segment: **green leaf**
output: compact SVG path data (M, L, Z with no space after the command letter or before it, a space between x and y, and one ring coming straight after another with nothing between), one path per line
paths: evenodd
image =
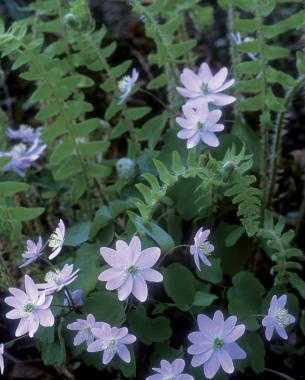
M164 281L163 281L166 292L171 299L179 306L192 305L195 295L196 280L192 273L184 266L178 263L175 263L168 266L164 271Z
M254 372L258 374L264 371L265 367L265 357L266 353L265 346L264 342L258 333L254 332L247 332L239 341L239 343L246 352L247 356L245 360L239 362L238 367L242 367L244 368L249 365L250 365Z
M151 345L153 341L154 342L162 342L170 338L172 334L172 331L170 325L170 321L165 317L161 316L153 319L146 316L146 311L143 305L139 305L136 310L131 311L128 316L128 323L130 327L130 332L137 336L140 341L147 345Z
M57 329L57 335L55 341L51 342L47 340L43 341L37 341L38 348L41 352L41 356L43 361L45 365L59 366L63 365L66 359L66 353L65 344L61 333L62 327L62 323L60 323Z
M251 331L253 331L259 328L259 325L256 319L253 315L260 314L260 307L265 291L264 287L261 284L254 276L251 272L240 272L234 276L232 280L234 285L228 290L228 296L229 304L228 309L231 315L236 315L239 319L243 320L247 328Z
M218 297L216 295L208 293L201 291L196 291L194 300L193 302L193 306L200 306L204 307L209 306L213 303L214 299L215 301Z
M77 246L89 240L89 233L91 228L91 224L90 220L85 222L81 222L76 224L67 230L66 233L64 245L69 246Z
M28 190L29 186L28 184L20 182L7 181L5 182L0 183L0 196L5 197L11 196L17 193L18 192L22 192Z
M124 308L122 303L118 301L117 294L106 291L97 291L99 292L94 292L89 295L85 302L85 306L86 310L90 310L91 313L95 316L96 320L105 322L115 326L120 326L123 322L125 318Z
M44 208L35 208L15 207L9 207L8 210L10 215L13 220L18 221L26 221L34 219L41 215L45 210Z
M305 298L305 281L302 280L299 276L299 275L293 272L290 272L288 278L290 283L299 293L304 300Z
M198 277L206 281L210 282L214 284L220 283L222 280L223 274L221 266L221 261L218 257L217 259L213 258L209 258L209 259L212 264L211 268L205 265L201 265L201 272L196 269L196 273Z

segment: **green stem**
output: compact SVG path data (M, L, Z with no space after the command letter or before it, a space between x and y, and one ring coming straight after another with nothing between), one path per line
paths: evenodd
M277 173L279 161L281 156L281 150L283 130L285 123L285 115L295 95L305 83L305 76L301 76L298 80L293 88L287 92L284 102L285 111L278 114L278 116L275 125L272 144L271 151L270 165L269 176L269 183L267 197L267 207L271 205Z
M275 374L284 379L289 380L296 380L296 379L290 376L279 371L268 368L265 368L265 372L267 372Z

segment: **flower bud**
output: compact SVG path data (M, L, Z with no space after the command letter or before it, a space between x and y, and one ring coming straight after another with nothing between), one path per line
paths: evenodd
M228 161L224 163L223 168L223 177L225 180L229 178L234 171L235 169L235 165L232 161Z
M119 178L127 180L130 180L134 178L136 174L136 163L132 160L128 158L124 157L124 158L119 159L116 164L116 168L117 172Z

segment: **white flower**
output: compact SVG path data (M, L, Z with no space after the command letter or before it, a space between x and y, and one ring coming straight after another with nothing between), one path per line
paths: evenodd
M213 147L217 147L219 145L219 141L215 133L223 130L225 125L217 123L221 117L222 113L220 110L209 111L208 104L203 102L200 107L194 110L191 105L185 104L182 108L185 118L180 117L176 118L176 122L182 127L182 130L177 133L178 138L187 140L187 147L188 149L192 148L198 144L200 140L209 146Z
M26 259L24 263L18 267L21 268L22 268L30 264L36 260L43 254L42 239L43 238L39 237L36 245L34 242L35 241L28 240L27 243L27 249L21 256Z
M0 344L0 373L3 374L4 370L4 361L3 357L4 351L4 344Z
M17 337L25 334L28 332L30 337L33 337L35 333L38 329L39 325L46 327L54 325L54 316L49 308L53 298L52 296L48 296L43 292L38 292L38 287L30 277L26 275L25 278L25 292L16 288L9 288L9 291L13 296L6 297L4 301L15 309L10 311L5 315L9 319L20 319L20 321L15 334Z
M94 341L94 336L92 330L94 328L102 328L104 324L103 322L97 322L96 323L95 318L92 314L88 314L87 319L83 320L84 319L78 319L74 322L67 325L68 330L73 330L78 331L74 339L74 345L77 346L83 343L84 341L88 345Z
M73 264L69 265L70 264L65 264L62 270L58 270L58 269L47 272L45 279L46 283L39 284L37 285L39 289L45 289L45 290L47 294L51 294L55 292L59 292L61 290L66 286L72 283L78 276L79 269L73 272Z
M65 226L62 219L60 219L58 226L55 231L50 237L48 246L52 249L52 253L49 257L50 261L51 260L57 256L61 251L64 243L65 237Z
M118 83L118 87L121 93L119 104L120 104L124 103L127 98L132 90L135 84L138 79L139 75L138 71L135 69L132 70L132 75L130 76L124 76Z
M190 251L194 258L195 263L199 271L201 270L200 265L200 261L202 261L205 265L210 266L212 265L208 258L207 257L214 251L214 247L207 239L210 233L209 229L205 230L201 227L197 232L194 238L194 245L190 245Z

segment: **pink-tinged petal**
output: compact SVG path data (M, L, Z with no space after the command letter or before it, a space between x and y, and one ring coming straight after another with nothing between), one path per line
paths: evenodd
M274 318L269 316L265 316L262 321L262 325L265 327L270 325L273 324L274 324Z
M198 250L197 249L194 255L194 258L195 264L199 271L201 271L201 264L199 258Z
M87 350L89 352L98 352L102 351L103 343L102 339L97 339L99 340L95 340L95 341L88 345Z
M134 265L137 261L139 257L141 254L141 242L139 238L140 237L134 236L131 240L129 245L132 255L131 260L131 264Z
M212 355L209 359L204 365L204 374L206 378L210 379L214 377L218 370L220 366L220 365L217 352L214 351Z
M121 338L120 341L123 344L131 344L135 342L136 340L136 336L135 336L131 334L127 334L127 335Z
M277 301L278 310L279 309L283 309L285 306L287 302L287 296L285 295L283 295L279 297Z
M180 87L176 87L176 89L179 93L182 96L188 98L196 98L201 94L198 92L190 91L190 90Z
M194 380L193 376L192 376L188 374L182 374L179 376L179 380Z
M209 360L213 354L214 350L215 349L211 348L210 349L201 354L195 355L194 355L192 359L191 364L193 367L197 367L203 364Z
M108 350L105 350L103 353L103 357L102 361L104 365L107 365L113 358L116 352Z
M95 318L92 314L88 314L87 319L87 321L86 321L89 326L93 327L95 324Z
M154 282L159 282L163 281L163 275L157 271L153 269L145 269L140 272L141 275L145 281Z
M31 337L32 338L37 330L38 330L39 326L39 316L33 313L29 316L29 337Z
M205 254L201 254L199 255L198 255L202 261L205 265L211 267L212 265L212 264L209 260Z
M214 91L218 89L218 88L222 86L226 79L228 74L228 72L227 68L223 67L213 78L212 77L208 84L209 88L209 90L213 90Z
M78 333L77 333L74 339L73 343L75 346L79 346L81 344L85 341L86 341L86 335L81 332L80 332Z
M112 327L111 332L112 337L117 340L119 340L128 334L128 329L125 327L120 328L116 327Z
M17 298L18 297L9 296L4 299L4 301L6 304L15 308L17 308L24 304L24 301Z
M223 94L213 94L213 99L214 97L213 104L219 106L224 106L232 103L236 101L236 98L232 96L230 96Z
M29 329L29 318L22 318L19 323L19 324L15 333L15 336L18 337L23 335L27 333L28 333Z
M244 334L245 330L245 325L238 325L227 335L226 335L224 339L225 343L232 343L236 341L238 339Z
M276 331L281 338L287 340L288 338L287 332L286 332L285 328L281 326L275 325L275 327Z
M205 315L201 314L200 313L197 317L198 327L199 325L200 332L206 334L204 335L210 336L214 341L214 338L216 335L218 331L218 328L215 328L215 323L210 318Z
M200 106L196 111L196 113L200 122L204 124L206 124L206 123L209 113L208 103L206 102L202 102Z
M172 371L174 376L178 376L179 375L183 372L185 365L185 363L183 359L177 359L173 361L171 367L172 365Z
M197 129L193 128L194 129L186 129L182 130L177 133L177 137L181 139L188 139L192 137L198 132Z
M214 124L213 126L209 126L208 129L209 132L218 132L223 131L225 127L224 126L223 124Z
M228 352L232 359L245 359L246 357L247 356L245 351L236 343L228 343L230 344L225 344L224 349Z
M218 310L214 313L213 320L215 328L217 331L218 336L222 335L224 327L224 318L223 313L219 310Z
M114 290L119 288L125 284L127 280L130 276L129 274L125 272L121 272L121 274L115 277L111 280L109 280L106 284L106 289L109 290Z
M49 327L54 325L54 317L50 309L42 309L38 311L39 321L40 324L45 327Z
M279 309L278 304L277 296L275 295L274 295L271 300L268 312L268 314L270 317L274 317L278 309Z
M216 89L218 90L214 90L216 93L221 92L232 86L235 82L235 79L232 79L228 81L218 88Z
M190 149L194 147L199 144L200 138L200 133L197 132L196 134L189 139L187 141L187 148Z
M198 76L199 76L203 83L208 83L211 79L213 76L208 64L206 63L202 63L199 68Z
M27 315L26 313L21 311L17 309L14 309L12 310L7 313L6 314L6 318L11 319L20 319L22 317Z
M165 360L161 360L160 365L161 369L160 367L160 373L161 373L166 376L171 375L172 373L172 367L169 361Z
M36 284L34 282L30 276L26 275L25 276L25 288L26 292L31 298L33 302L36 302L38 298L38 292Z
M190 130L194 129L194 123L188 119L183 118L181 117L177 117L176 120L177 124L181 126L181 127L187 129L185 130Z
M274 330L274 325L270 325L266 327L265 334L267 340L270 341L272 337Z
M98 278L101 281L110 281L118 278L122 278L122 277L124 273L121 269L117 269L111 268L101 272L101 273Z
M224 331L223 338L224 338L233 331L234 328L237 322L237 317L235 316L231 316L227 318L224 323Z
M158 374L156 374L154 375L149 376L145 379L148 380L163 380L163 376Z
M137 299L141 302L142 302L146 301L148 294L148 290L147 285L145 281L141 275L136 275L134 278L133 283L132 292Z
M188 99L186 104L191 107L198 109L205 106L208 103L214 102L214 94L199 94L201 95L190 99ZM217 94L215 94L215 96L220 96Z
M222 112L219 110L214 110L210 112L209 112L206 119L206 126L208 127L212 126L218 122L222 115Z
M189 338L190 342L197 344L200 344L204 339L205 341L205 334L204 334L200 331L196 331L194 332L193 332L188 335L188 340Z
M180 76L180 79L185 88L191 91L198 92L202 91L201 90L202 81L201 80L193 71L187 68L185 68Z
M219 140L217 136L214 133L205 131L206 132L202 132L200 135L202 141L209 146L214 147L218 147L219 145Z
M118 290L118 297L120 301L123 301L128 298L128 297L132 291L133 285L133 283L132 276L128 276L127 280L126 281Z
M231 357L227 351L222 348L223 349L218 350L218 357L220 364L225 372L228 373L233 373L234 371L234 366Z
M128 363L130 363L131 359L130 353L128 349L125 345L121 344L119 344L117 349L117 353L120 358L125 362Z
M182 109L183 113L188 120L193 123L197 118L196 113L196 112L190 105L186 104L182 106Z
M100 254L101 254L103 258L107 263L108 264L113 267L119 267L120 265L120 257L119 257L117 252L111 248L103 247L100 249Z
M158 260L161 254L161 252L160 248L156 247L151 247L153 248L148 248L142 251L141 254L136 263L137 269L138 267L141 271L143 269L147 269L153 266Z
M76 321L78 322L74 322L67 325L67 328L70 330L74 330L72 331L79 330L80 330L85 327L85 321L79 320Z
M205 239L204 237L204 233L205 235L207 231L208 231L207 237L210 232L210 230L208 230L203 231L203 227L199 227L201 228L196 232L194 239L195 243L196 242L202 237L204 239Z

